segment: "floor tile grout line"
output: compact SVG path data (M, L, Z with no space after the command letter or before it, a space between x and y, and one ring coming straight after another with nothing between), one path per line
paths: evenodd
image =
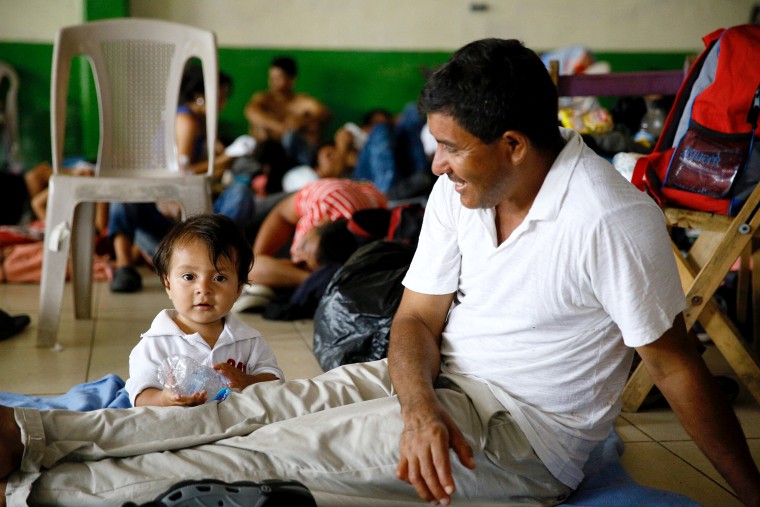
M649 443L654 443L701 475L738 500L734 492L727 488L722 484L714 479L708 474L703 471L663 444L663 442L693 442L693 439L681 439L665 440L656 438L627 418L621 413L620 417L625 420L643 434L652 440L648 441L624 442L624 449L626 444Z
M657 441L655 442L673 456L703 476L714 484L720 488L725 491L733 497L738 500L738 498L733 491L714 479L708 474L704 472L690 462L685 459L670 449L662 443L663 441ZM675 440L674 442L682 442L686 440ZM664 441L666 442L672 442L670 441Z

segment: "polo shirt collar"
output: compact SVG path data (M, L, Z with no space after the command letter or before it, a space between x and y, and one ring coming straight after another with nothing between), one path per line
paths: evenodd
M185 335L177 325L173 319L177 315L177 311L173 309L164 309L155 318L150 329L142 336L159 336L174 335L187 340L192 341L192 337L202 340L202 338L196 333L192 335ZM217 343L233 342L239 340L260 336L260 334L252 328L229 313L225 318L225 323L224 328L218 339Z
M550 168L525 220L526 222L534 220L552 220L557 217L568 189L570 180L574 172L581 154L584 144L580 134L571 129L560 128L561 133L565 141L565 145Z

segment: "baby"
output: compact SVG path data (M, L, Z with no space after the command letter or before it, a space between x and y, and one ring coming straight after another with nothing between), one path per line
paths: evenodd
M208 393L204 391L194 393L190 396L181 396L162 386L157 377L157 369L164 359L170 355L181 354L191 357L199 363L213 367L227 377L231 388L242 389L254 383L285 378L272 351L259 332L229 314L231 308L241 292L252 263L252 250L238 226L228 217L218 214L200 214L176 224L162 240L153 259L156 270L174 307L163 310L157 315L148 331L142 334L140 341L130 354L130 375L125 387L134 406L192 406L206 403Z

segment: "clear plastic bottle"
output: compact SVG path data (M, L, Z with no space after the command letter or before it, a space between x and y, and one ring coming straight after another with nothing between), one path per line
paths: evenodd
M634 137L634 141L648 148L652 147L661 133L666 117L665 111L654 104L652 100L646 100L646 111L641 122L640 129Z
M157 374L159 382L174 393L183 396L190 396L197 392L206 391L207 402L216 400L223 401L228 397L230 390L227 379L224 375L210 367L200 364L189 356L179 354L166 357L159 367Z

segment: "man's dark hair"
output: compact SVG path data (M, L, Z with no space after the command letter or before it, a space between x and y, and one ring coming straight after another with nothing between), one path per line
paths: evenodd
M339 219L318 227L316 231L320 239L317 254L317 263L322 266L332 263L338 263L342 264L358 249L359 245L357 239L348 229L348 221L345 219Z
M190 217L174 226L161 241L153 258L153 263L161 282L165 283L168 276L172 257L175 250L193 240L199 240L205 244L209 252L212 263L216 266L220 257L224 257L235 263L239 286L247 282L248 274L253 263L252 247L245 237L243 232L231 218L220 214L199 214Z
M276 67L280 69L287 75L292 78L295 78L297 75L297 65L294 59L290 57L286 56L280 56L274 58L271 62L269 67Z
M563 143L558 126L558 101L556 89L545 66L535 52L525 47L520 41L490 38L476 41L466 45L453 54L449 61L430 76L419 97L418 107L422 114L439 113L452 117L461 128L488 144L497 140L507 130L516 130L526 135L534 146L541 150L558 151Z

